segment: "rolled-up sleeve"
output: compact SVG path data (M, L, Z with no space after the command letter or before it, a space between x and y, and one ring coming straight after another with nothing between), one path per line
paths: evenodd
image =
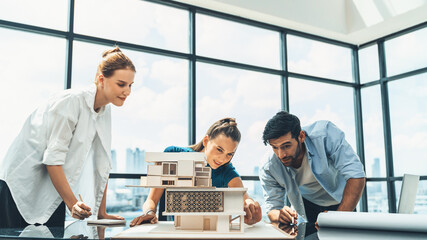
M48 131L46 132L47 146L45 151L43 157L42 163L46 165L64 165L66 157L69 149L69 145L72 138L75 127L77 123L78 115L77 105L70 99L67 99L62 101L57 102L48 109L46 114L47 126Z
M325 142L326 150L330 158L333 162L335 167L344 178L346 181L351 178L361 178L365 177L365 173L363 169L363 166L358 156L349 143L345 140L345 136L344 132L337 128L333 123L329 122L327 125L327 131L328 135Z
M261 168L259 173L260 179L261 184L263 189L263 196L264 196L266 212L268 213L272 210L275 209L279 209L283 208L286 194L286 189L279 185L278 183L272 175L269 169L268 168L269 164L267 163Z

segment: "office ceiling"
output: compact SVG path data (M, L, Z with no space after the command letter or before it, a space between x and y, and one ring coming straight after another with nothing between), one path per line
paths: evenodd
M230 14L291 29L345 42L358 45L362 44L416 25L427 21L427 0L176 0L174 1L181 2L200 7Z

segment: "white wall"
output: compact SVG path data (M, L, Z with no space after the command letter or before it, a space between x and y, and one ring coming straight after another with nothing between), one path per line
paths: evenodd
M243 192L236 192L228 191L224 191L224 212L231 211L235 212L238 211L243 211Z

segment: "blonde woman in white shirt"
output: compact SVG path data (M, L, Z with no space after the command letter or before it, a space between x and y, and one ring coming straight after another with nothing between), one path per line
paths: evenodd
M4 159L0 161L0 228L11 227L24 227L29 224L44 224L48 226L64 226L66 206L73 218L84 219L93 215L101 219L123 219L122 217L106 214L106 192L111 162L111 113L109 102L117 106L122 106L131 92L131 87L134 80L135 68L131 60L117 48L103 52L103 58L98 67L94 84L89 88L82 90L66 90L55 96L32 113L26 121L21 131L10 147ZM84 200L77 200L80 193Z

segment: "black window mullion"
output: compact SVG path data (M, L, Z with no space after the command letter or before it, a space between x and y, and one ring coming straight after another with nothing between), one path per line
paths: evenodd
M73 0L69 0L68 22L68 29L66 39L66 69L65 67L66 71L65 85L65 89L70 89L71 87L72 73L72 60L73 50L74 30L74 11L75 1Z
M189 121L188 123L189 131L188 139L189 145L196 144L196 11L193 9L189 9L189 42L190 46L189 71Z
M382 108L383 118L384 140L385 147L386 169L386 178L394 177L393 157L392 146L391 131L390 110L388 92L388 86L385 80L387 76L385 55L384 40L380 40L382 41L378 41L379 65L380 75L380 84L381 94ZM387 190L388 196L389 212L396 213L396 195L394 181L387 180Z
M354 87L354 110L355 120L356 138L357 152L363 165L364 170L366 174L365 161L364 145L363 124L362 106L361 95L360 77L358 51L358 49L353 47L352 52L352 69L354 81L358 85ZM367 190L366 185L363 191L361 200L360 205L362 212L368 212Z
M281 109L286 111L289 112L289 93L288 84L288 80L287 53L287 33L282 31L281 33L280 31L280 48L281 52L280 55L281 67L285 74L281 74Z

